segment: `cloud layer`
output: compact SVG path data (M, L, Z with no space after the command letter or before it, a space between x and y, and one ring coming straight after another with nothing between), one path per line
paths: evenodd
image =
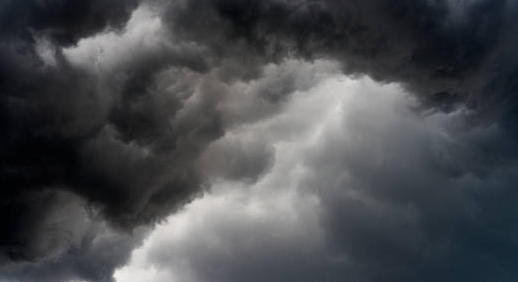
M263 140L274 150L274 164L253 186L230 179L215 182L212 193L198 199L157 227L143 245L134 252L130 264L117 271L115 276L119 282L146 281L350 281L511 281L515 277L513 252L516 248L513 219L517 215L513 204L514 186L517 177L516 164L488 165L489 158L504 159L502 147L489 151L488 143L504 145L499 127L465 127L466 110L422 116L410 109L416 102L397 85L379 85L367 78L356 80L335 77L325 81L309 91L296 94L282 115L231 131L220 142ZM286 133L285 128L296 129L291 133Z
M512 1L390 1L208 0L38 1L3 1L0 5L0 173L0 279L22 281L111 280L114 269L123 265L153 226L173 213L170 221L185 227L163 246L175 254L154 254L152 238L147 240L142 252L160 269L182 281L302 280L343 280L344 275L355 281L406 281L509 280L513 277L511 253L514 248L514 208L516 117L516 35L518 6ZM195 245L214 244L206 254ZM251 209L234 216L241 206Z

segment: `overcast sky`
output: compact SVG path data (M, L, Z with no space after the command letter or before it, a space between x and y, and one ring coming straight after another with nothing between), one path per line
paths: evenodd
M328 0L314 1L292 0L96 0L78 1L5 0L0 2L0 282L243 282L339 282L456 282L517 281L518 245L518 149L518 100L514 97L518 87L518 6L514 1L482 0Z

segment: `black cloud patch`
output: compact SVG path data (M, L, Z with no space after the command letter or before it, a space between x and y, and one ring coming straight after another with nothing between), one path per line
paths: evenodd
M474 1L456 8L450 1L390 1L382 0L360 1L284 1L196 0L175 2L166 14L173 29L187 38L206 44L223 56L242 56L234 50L235 46L245 45L247 54L255 54L267 60L278 60L290 55L297 55L307 58L326 57L340 60L346 73L367 74L378 80L402 82L414 92L421 94L421 98L429 105L449 110L460 102L466 102L475 107L490 110L505 103L513 85L506 78L514 77L513 72L517 57L511 51L517 43L513 34L516 27L516 5L507 1ZM226 46L229 40L233 42L233 49ZM495 83L501 86L497 90Z
M127 0L105 1L94 0L82 1L62 1L48 0L40 1L36 0L24 1L7 0L0 3L0 36L6 40L19 37L30 39L33 35L49 37L62 44L73 44L78 40L89 35L94 34L108 27L117 28L123 27L125 22L129 19L131 13L137 6L139 0Z
M191 161L206 143L220 134L220 128L217 117L209 104L194 104L175 117L183 103L176 97L159 91L140 87L139 83L152 85L152 77L147 77L138 72L130 74L126 83L121 84L121 97L112 88L110 92L99 91L98 81L89 73L73 67L64 62L59 62L57 67L34 66L30 71L12 67L10 71L19 71L21 75L6 80L2 102L2 130L6 137L2 141L2 193L3 223L13 222L4 229L3 254L12 259L31 259L33 255L24 251L24 242L17 242L22 231L18 226L30 232L31 224L24 224L22 218L33 219L33 215L44 214L45 206L52 203L36 195L47 190L67 190L83 197L100 209L111 222L123 228L131 228L136 225L149 222L167 214L163 207L171 208L189 199L201 184ZM122 100L113 104L104 101L102 95L114 95L110 98ZM37 60L27 60L25 64L38 64ZM159 70L154 67L145 71L155 73ZM16 241L19 247L9 251Z
M64 53L63 45L75 43L82 37L102 31L108 27L123 27L136 3L121 2L115 7L100 1L85 1L76 5L70 1L48 1L21 3L12 1L3 4L2 11L20 16L9 23L14 26L2 30L8 38L0 44L0 104L1 114L0 129L2 133L0 175L2 183L0 202L2 229L0 233L0 259L2 263L56 259L71 252L88 255L88 244L83 248L74 248L68 236L61 237L55 234L74 234L82 244L88 241L87 231L74 225L54 223L49 227L46 220L68 211L59 209L67 200L68 195L79 196L89 212L78 214L79 219L99 215L116 228L129 231L140 225L155 222L193 197L202 189L200 176L194 166L194 162L202 148L222 133L217 112L210 99L201 98L188 102L190 96L203 96L187 78L193 71L181 71L182 66L188 64L173 54L142 52L124 61L109 73L102 73L71 63ZM106 264L101 272L110 273L129 253L133 244L120 245L122 256ZM184 83L182 92L169 92L163 89ZM160 85L162 75L168 77L167 86ZM81 276L95 280L95 274ZM170 69L170 65L178 66L180 70ZM67 276L56 278L66 280Z
M13 231L17 231L16 238L19 242L10 242L11 254L26 255L25 257L17 257L18 261L11 260L1 266L0 281L68 281L72 280L101 281L112 281L112 273L114 269L124 263L130 255L132 249L137 246L146 232L146 228L139 228L130 233L120 233L100 221L97 215L88 210L88 205L78 197L66 192L52 191L33 193L32 203L13 204L12 207L29 210L12 218L17 220L8 225ZM21 224L25 224L25 229L21 230ZM11 210L11 215L17 211ZM26 199L30 196L24 195ZM44 201L46 206L42 207Z

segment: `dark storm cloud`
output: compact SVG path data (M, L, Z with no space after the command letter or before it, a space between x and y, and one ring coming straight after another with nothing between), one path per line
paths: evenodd
M72 277L94 280L106 279L113 268L122 263L136 241L114 240L106 244L120 245L121 250L105 263L106 269L96 266L100 249L91 246L77 247L103 231L87 231L85 226L52 221L68 210L58 208L70 199L70 210L89 210L70 214L82 220L106 221L117 230L130 231L138 226L156 222L204 191L204 179L198 160L203 151L214 141L223 136L227 128L264 118L280 110L290 92L311 87L287 75L259 83L248 101L229 107L228 99L245 90L231 88L240 83L251 85L268 75L267 66L294 57L312 60L321 57L339 61L346 74L367 74L379 81L399 81L419 97L427 108L451 109L463 102L476 111L476 116L496 116L505 134L514 138L515 115L516 37L516 4L505 1L473 1L459 8L450 1L390 1L386 0L352 1L251 1L229 0L150 1L159 12L166 29L150 30L158 39L143 32L133 34L126 24L139 2L135 1L8 1L0 3L0 176L1 180L0 209L0 263L41 262L43 264L23 273L51 273L46 269L61 269L45 280L66 280ZM487 153L481 154L460 151L453 158L463 161L462 165L435 163L442 174L456 176L472 173L481 177L489 175L503 164L512 163L513 156L504 138L500 136L483 146ZM255 179L271 166L271 149L260 142L249 142L241 157L225 148L236 146L233 142L221 147L215 156L225 155L237 159L215 173L234 180ZM68 262L78 260L78 267L68 267ZM330 209L335 213L335 203L330 200ZM421 185L421 179L407 185ZM81 51L94 56L83 57ZM465 142L482 142L476 138Z
M45 215L37 214L43 211L41 207L33 213L31 223L28 218L18 219L20 223L24 223L35 230L22 234L24 243L32 245L24 246L26 251L29 246L33 254L37 252L45 259L29 261L6 263L0 267L0 281L112 281L112 273L114 269L124 263L128 258L132 249L136 247L146 233L146 228L139 228L130 233L117 232L105 224L99 221L98 215L93 215L84 202L76 196L61 192L47 192L46 200L49 206ZM34 203L39 203L43 199L33 199Z
M274 128L282 119L272 119L268 126L253 125L232 138L240 140L269 135L275 145L275 163L250 189L236 189L231 182L215 185L219 190L196 201L156 230L134 258L135 262L117 274L121 282L139 281L131 276L152 267L158 275L150 274L151 281L186 281L190 282L223 281L352 281L364 282L385 281L513 281L516 277L516 227L515 184L518 179L518 167L514 156L508 154L512 142L506 141L501 126L475 127L465 122L468 114L465 110L421 116L410 110L414 103L395 85L381 86L365 79L358 82L349 81L336 87L324 87L311 94L312 100L294 96L293 108L283 111L292 123L298 122L300 111L304 112L304 127L298 130L298 138L289 139ZM306 134L315 132L316 126L320 133L304 139ZM322 103L332 94L336 99Z
M257 68L257 75L266 76L264 80L253 80L249 75L239 75L228 64L221 67L211 62L206 50L190 43L176 41L160 28L160 21L146 8L140 8L127 25L122 21L118 24L84 28L85 33L74 33L66 40L58 39L51 28L37 29L24 22L29 33L13 33L0 46L1 128L2 133L0 173L2 184L0 205L2 228L0 232L0 257L6 279L65 281L76 278L95 281L108 279L113 269L123 263L139 239L110 239L103 248L96 248L90 243L107 229L94 227L105 221L118 231L128 232L141 225L151 224L161 219L202 192L205 184L198 166L198 157L208 144L222 136L224 124L236 126L243 121L261 119L278 110L279 98L299 88L310 87L316 68L297 76L290 74L299 66L293 65L277 71L275 66ZM267 149L252 152L243 171L234 173L236 177L256 178L268 165L270 156L261 154ZM247 88L248 96L236 105L230 102ZM234 81L243 76L248 80L233 85L224 81L229 77ZM108 259L100 258L105 250L116 249ZM124 29L114 32L104 29L123 25ZM259 108L253 106L256 102L264 104ZM240 170L244 168L233 167L225 170Z
M514 185L518 179L516 156L511 153L514 143L506 138L505 129L496 125L489 127L466 126L466 111L426 117L427 122L401 111L391 111L390 107L398 106L399 101L382 100L380 104L390 105L388 109L371 104L376 98L365 91L354 107L347 107L341 127L329 129L320 140L324 143L308 156L309 164L313 169L322 171L303 180L303 186L309 190L315 187L326 187L318 192L325 210L324 225L328 230L331 254L346 256L351 264L346 273L360 281L512 281L517 274L512 266L516 259L513 253L517 247L514 237L516 209L512 202L516 195Z
M470 103L474 107L487 107L490 111L511 99L514 87L511 81L515 71L516 57L511 51L518 45L514 35L516 28L516 4L506 1L468 1L463 5L455 5L456 1L393 1L381 0L359 1L285 1L196 0L174 2L170 12L166 14L173 29L187 38L208 45L221 57L232 56L240 60L242 56L249 58L259 57L258 61L271 60L275 61L291 55L309 58L324 57L341 60L346 73L367 74L381 81L400 81L419 95L429 104L447 109L462 101ZM228 46L230 40L233 44Z
M421 101L411 106L451 111L451 117L439 112L426 118L407 111L401 116L392 112L396 102L370 96L347 110L342 127L326 131L304 164L307 172L299 185L321 199L323 228L326 234L326 247L304 253L307 240L297 241L296 236L308 230L295 229L290 240L273 240L270 234L282 229L279 225L267 226L261 238L252 237L258 233L247 220L239 221L224 213L219 219L210 217L215 211L206 214L220 225L199 225L195 222L180 239L174 239L169 253L159 241L150 256L154 264L167 268L186 281L299 281L303 280L350 281L511 281L516 275L514 269L516 245L514 220L516 216L514 185L517 181L515 143L516 112L515 85L517 59L513 51L518 44L516 36L516 4L509 1L468 1L457 7L454 1L287 1L192 0L175 2L165 14L167 26L180 38L194 41L209 49L215 61L238 66L234 70L250 71L259 65L293 56L306 59L323 58L341 61L345 74L366 74L381 82L399 82ZM238 164L245 171L247 160L245 155ZM472 117L480 118L484 123L474 126ZM287 184L279 180L278 188ZM176 267L169 264L180 261Z
M202 181L194 163L201 149L222 133L217 112L209 95L197 90L197 80L188 80L199 68L187 51L180 55L168 49L150 48L130 53L106 71L72 63L62 47L111 27L123 27L136 4L127 2L107 4L103 1L84 1L76 5L70 1L47 1L20 3L13 1L2 3L2 12L13 17L3 32L4 39L0 44L0 103L1 115L0 128L2 132L0 173L2 185L0 199L0 262L8 266L5 271L23 280L67 281L76 277L95 281L110 278L114 267L122 263L139 239L109 240L104 247L93 247L89 242L103 233L103 228L89 229L89 220L109 223L119 231L129 232L140 225L153 223L191 199L202 190ZM42 263L38 266L23 265L23 269L13 273L14 264L23 262ZM71 210L87 210L81 213L60 207L70 202ZM101 258L111 248L118 250Z
M0 37L3 40L12 40L20 37L30 40L33 35L44 36L51 38L62 44L73 44L78 40L89 35L94 34L106 28L121 28L129 18L132 12L137 6L139 0L124 0L106 1L98 0L78 1L42 0L16 1L17 0L7 0L0 3Z

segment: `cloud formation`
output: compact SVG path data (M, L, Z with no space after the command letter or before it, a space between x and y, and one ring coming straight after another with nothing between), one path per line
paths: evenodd
M42 33L29 40L21 36L9 44L2 45L5 52L2 76L2 129L7 137L2 140L2 217L3 229L0 242L0 258L7 274L25 279L43 279L45 273L56 273L49 281L76 279L108 279L110 271L125 260L131 250L139 242L139 237L109 241L120 253L104 263L104 267L87 266L97 255L91 241L104 232L129 232L142 225L153 224L201 193L205 185L202 170L211 166L209 157L200 165L197 160L208 144L224 134L223 126L236 126L245 121L265 118L281 109L282 96L299 88L308 87L321 76L336 69L330 64L317 69L295 62L279 66L270 64L258 69L261 75L244 81L227 81L222 78L228 70L217 67L208 68L203 47L172 39L151 6L143 6L134 12L124 29L117 31L98 29L99 34L78 41L73 46L55 39L52 34ZM264 164L238 171L240 164L215 174L231 173L238 178L255 178L268 164L269 155L265 155ZM69 267L69 260L80 260L81 267ZM292 70L302 67L296 75ZM105 227L105 221L112 227ZM55 271L45 270L47 266Z
M43 36L66 45L73 44L80 39L90 35L96 34L106 28L122 28L138 4L138 0L118 0L109 2L96 0L82 1L80 4L73 1L43 1L33 0L21 2L12 0L7 0L0 3L0 36L5 39L9 39L13 40L20 37L26 40L32 40L32 36Z
M367 74L379 81L396 81L402 83L432 105L448 109L459 102L471 103L473 107L482 107L490 101L502 106L503 100L509 99L508 89L513 86L503 82L512 75L516 60L512 52L517 43L513 34L516 23L516 5L509 1L464 1L465 5L453 5L459 1L390 1L380 0L358 1L305 1L301 0L283 1L196 0L174 2L166 15L170 27L186 38L207 45L221 57L233 56L260 57L254 61L279 60L293 54L309 59L324 57L342 62L345 73ZM228 48L228 41L235 42ZM195 22L191 18L204 19Z
M274 149L275 163L253 186L230 180L215 185L213 192L197 200L159 226L133 255L130 263L115 273L118 282L147 281L345 281L489 281L511 281L516 274L513 265L516 245L512 237L515 229L514 186L518 176L515 163L502 165L488 164L488 158L505 159L505 146L488 150L487 144L505 144L499 127L465 127L466 110L422 116L411 110L416 101L395 84L380 85L367 78L356 80L331 78L308 92L296 94L281 116L233 131L229 139L267 138ZM297 128L292 135L277 129L285 127Z
M221 281L242 281L244 273L228 268L230 264L251 270L261 282L268 278L252 265L271 267L273 278L300 279L299 265L307 265L306 277L328 273L328 281L346 274L360 281L399 280L448 280L440 274L454 271L457 278L484 279L498 274L511 277L506 252L513 249L512 185L515 181L516 104L515 100L517 5L511 1L452 1L325 0L321 1L283 0L250 1L234 0L205 0L35 1L5 1L0 4L0 166L0 224L0 279L30 281L64 281L73 280L110 281L113 270L125 263L148 229L198 197L202 197L178 216L190 219L189 211L226 193L217 191L222 184L232 186L230 207L241 202L240 193L258 205L292 196L265 216L264 228L285 234L265 242L269 247L263 250L253 244L242 249L257 253L258 261L249 262L233 251L218 267ZM314 89L338 73L357 78L362 86L355 89L367 98L355 98L333 118L326 113L336 111L326 98L342 104L341 98L330 98ZM187 246L178 252L194 260L179 279L209 281L214 263L210 254L192 254ZM224 232L214 225L200 241L212 240L210 232L240 239L240 226L260 233L238 217ZM300 253L289 239L314 227L321 231L301 238L299 244L314 244L315 257ZM289 161L282 159L279 144L304 145ZM278 167L284 165L292 184L279 182ZM228 210L216 217L208 207L206 216L224 225ZM273 249L286 248L275 256L287 264L269 264ZM468 268L485 263L487 273L468 273ZM270 195L255 195L255 187L269 186ZM294 211L284 227L276 216ZM314 209L300 207L299 201L314 203ZM304 172L291 179L291 169ZM402 93L408 93L416 101L408 102ZM188 245L194 237L177 239ZM187 224L194 232L205 227Z

